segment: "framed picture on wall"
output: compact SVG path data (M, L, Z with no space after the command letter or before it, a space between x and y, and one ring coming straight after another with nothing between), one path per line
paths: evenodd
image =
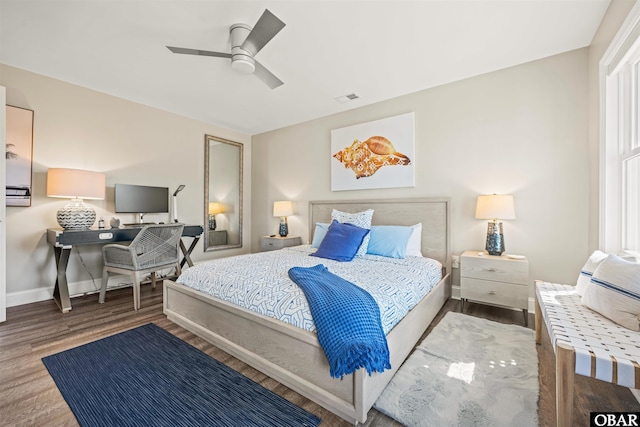
M11 106L7 106L6 113L6 206L31 206L32 184L32 159L33 137L33 122L34 112L30 110Z
M401 115L342 128L331 131L331 191L410 187L415 186L415 178L414 113L407 113Z

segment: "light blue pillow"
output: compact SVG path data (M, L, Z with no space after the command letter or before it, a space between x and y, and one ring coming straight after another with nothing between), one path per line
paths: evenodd
M371 254L376 255L393 258L405 258L408 241L413 232L412 227L402 226L371 226L370 239L368 245L367 254Z
M325 236L316 252L309 255L313 256L325 258L343 262L352 260L356 254L365 236L369 234L369 230L347 223L340 223L334 219L329 227Z
M313 238L311 246L314 248L318 248L319 247L321 242L325 236L329 227L330 223L316 223L315 225L315 229L313 234Z

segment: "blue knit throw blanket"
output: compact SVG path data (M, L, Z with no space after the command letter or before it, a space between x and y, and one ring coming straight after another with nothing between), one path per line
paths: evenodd
M352 373L361 368L365 368L369 374L391 368L389 351L386 338L382 326L379 308L373 297L365 290L330 272L322 263L313 267L293 267L288 272L289 276L305 293L316 328L318 338L328 360L332 377L339 378Z

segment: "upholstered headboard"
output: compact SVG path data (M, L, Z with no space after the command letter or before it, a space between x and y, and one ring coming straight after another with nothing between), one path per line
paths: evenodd
M409 226L422 222L422 252L424 256L438 260L445 266L447 272L451 272L450 198L411 198L407 199L348 200L311 201L309 206L310 218L310 241L313 241L313 234L316 222L330 223L332 209L351 213L358 212L368 209L374 209L372 225L402 225Z

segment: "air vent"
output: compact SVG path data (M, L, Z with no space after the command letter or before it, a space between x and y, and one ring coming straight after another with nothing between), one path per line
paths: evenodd
M352 101L359 98L359 95L356 93L355 92L335 98L338 101L342 103L346 103L347 102Z

